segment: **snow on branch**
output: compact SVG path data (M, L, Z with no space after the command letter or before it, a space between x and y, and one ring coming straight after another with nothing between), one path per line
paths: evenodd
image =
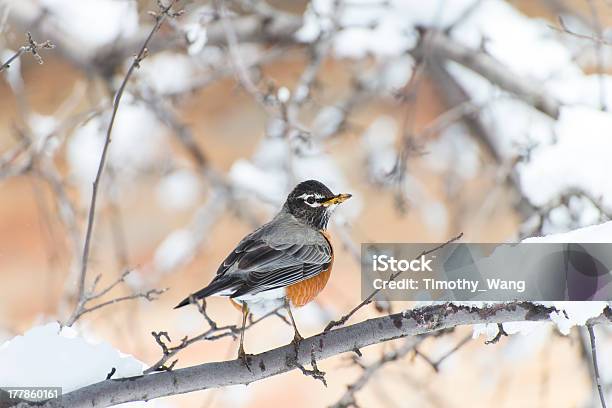
M443 330L463 325L484 324L530 321L549 321L557 309L529 302L512 302L480 307L473 307L448 303L441 305L423 307L372 319L326 332L304 339L300 344L296 359L293 343L260 354L249 356L249 369L240 359L228 361L210 363L148 375L99 382L64 395L60 404L52 402L46 403L45 407L63 407L67 408L104 407L132 401L143 401L171 395L238 384L247 384L296 369L298 364L305 365L311 364L312 356L318 361L343 353L350 352L372 345L408 336L415 336ZM607 306L600 315L589 319L589 324L611 323L612 319L612 310Z
M472 176L481 171L482 153L492 156L494 180L503 179L529 208L520 222L536 219L527 235L547 233L547 223L573 229L611 218L612 208L607 179L610 115L591 103L607 91L604 75L598 75L597 92L591 92L592 78L572 60L567 46L548 35L556 32L517 11L505 1L403 2L309 2L304 15L289 14L259 1L214 2L210 7L186 4L185 22L172 9L177 0L160 2L153 21L139 21L137 3L97 0L97 8L49 1L50 13L38 2L22 1L11 4L9 23L57 43L57 54L88 74L86 88L100 78L109 92L99 102L60 121L60 113L47 117L30 112L17 62L20 55L51 47L51 42L36 43L28 33L28 42L0 67L7 71L25 127L17 129L19 143L0 156L0 180L25 174L39 177L51 188L61 221L71 240L73 264L77 280L76 305L66 324L111 304L137 298L154 300L163 290L141 290L109 300L102 299L128 278L128 271L97 292L98 276L87 291L89 257L93 247L99 188L112 198L132 157L157 149L159 129L164 124L196 168L176 171L176 163L185 161L170 149L152 166L172 191L188 192L186 202L197 201L199 189L210 185L206 200L194 210L189 224L169 231L143 268L152 282L192 261L225 211L250 225L262 224L255 202L265 209L277 208L290 186L302 178L318 178L338 189L359 174L348 177L327 151L346 130L358 134L365 125L353 114L367 102L396 104L406 117L380 116L362 136L367 173L366 181L380 188L393 188L399 198L419 202L422 188L408 167L422 158L419 152L439 148L473 164ZM205 303L197 305L207 327L197 335L178 337L166 327L152 333L151 343L162 349L158 360L136 372L97 370L86 386L65 394L60 406L105 406L237 384L246 384L295 369L326 382L316 362L345 352L359 356L361 348L406 336L404 343L368 366L356 357L353 362L364 370L336 405L349 407L379 369L412 353L437 371L442 361L469 341L467 337L440 359L432 359L418 349L423 337L442 336L460 325L473 325L473 335L487 334L487 344L552 320L564 335L573 327L588 325L597 384L601 390L592 325L611 322L612 312L605 303L564 304L558 303L448 304L422 307L393 314L391 305L374 304L384 316L345 326L350 319L372 303L376 292L343 314L325 317L325 330L301 342L297 351L290 345L252 356L248 368L237 359L175 369L178 354L194 343L236 337L237 326L218 324L207 312ZM201 143L199 128L190 125L177 103L208 85L232 76L265 114L266 128L252 130L252 136L265 134L251 158L238 157L226 174L214 168L214 157ZM413 124L425 72L433 80L449 109L417 132ZM70 177L56 167L55 151L67 151L71 171L89 188L94 177L93 191L82 208L71 201ZM263 66L295 52L303 66L293 83L276 83ZM357 263L360 249L349 227L360 210L357 206L336 218L332 228ZM611 223L534 240L609 242ZM332 100L326 87L328 63L332 58L347 80L341 96ZM455 194L463 188L454 177L467 167L439 157L429 160L444 168L443 180ZM578 34L562 20L563 36L608 45L600 31L593 36ZM114 237L122 270L129 267L125 239ZM445 204L422 206L439 209L430 218L447 228ZM118 161L111 152L126 134L131 143ZM455 217L452 235L469 223L468 217ZM75 113L81 101L78 90L66 103ZM276 310L248 324L247 329L270 316L285 318ZM541 65L532 61L543 49L551 50ZM505 21L522 33L497 29ZM104 30L99 29L98 14L108 16ZM116 215L111 216L116 231L123 229ZM119 209L116 198L109 204L110 214ZM476 137L480 147L471 147L468 136ZM87 214L80 232L80 210ZM484 199L491 208L498 203Z
M522 77L511 72L505 65L486 53L479 50L473 50L454 40L440 31L432 30L424 30L421 45L412 52L416 58L426 57L429 51L435 56L439 57L444 61L448 60L456 62L477 73L501 88L519 97L532 106L553 118L558 118L561 104L553 95L549 95L539 84L530 78Z

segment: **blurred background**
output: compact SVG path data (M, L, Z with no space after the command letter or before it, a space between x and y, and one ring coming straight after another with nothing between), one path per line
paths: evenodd
M295 183L314 177L337 191L355 195L335 216L329 228L337 248L334 274L317 301L295 312L303 335L313 335L360 301L359 246L361 242L443 242L462 232L467 242L515 242L524 238L568 231L608 220L612 201L609 167L612 89L609 77L612 5L605 0L444 0L424 2L415 0L259 1L179 1L184 13L168 20L151 41L148 54L129 81L120 106L100 187L87 274L87 286L100 274L99 288L114 283L127 269L132 272L98 302L157 288L170 288L156 300L131 299L82 315L73 326L82 336L106 342L150 366L162 355L150 332L166 330L175 344L206 329L205 322L195 307L173 310L175 304L210 281L221 261L244 235L273 216ZM128 0L0 0L0 62L8 60L25 42L28 30L36 42L52 41L56 48L39 50L42 65L27 51L0 74L0 343L48 321L67 321L77 301L77 284L92 189L112 108L112 98L155 21L148 11L160 10L156 2ZM424 340L418 349L383 367L355 397L360 406L409 407L582 407L596 405L584 334L577 329L564 337L548 326L487 345L467 327ZM335 404L363 370L346 354L320 363L329 387L295 371L252 384L165 398L152 404L170 407L204 407L327 406ZM288 343L294 332L274 315L246 332L246 352L260 352ZM234 358L238 342L226 339L196 342L178 354L178 367ZM209 314L222 324L238 324L241 315L224 299L210 299ZM353 321L408 307L407 303L375 304L360 311ZM365 349L362 364L369 364L403 343L399 340ZM603 378L612 379L603 348ZM437 366L430 364L460 346Z

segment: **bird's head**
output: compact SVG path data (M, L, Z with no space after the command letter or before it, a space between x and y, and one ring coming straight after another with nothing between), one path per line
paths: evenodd
M341 203L350 198L352 194L333 194L331 190L321 182L314 180L308 180L298 184L288 196L284 208L297 219L317 229L326 229L328 221L332 211Z

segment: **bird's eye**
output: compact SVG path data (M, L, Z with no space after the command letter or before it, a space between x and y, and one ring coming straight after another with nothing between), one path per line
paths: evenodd
M315 198L313 196L309 196L306 200L307 203L310 204L314 204L315 202Z

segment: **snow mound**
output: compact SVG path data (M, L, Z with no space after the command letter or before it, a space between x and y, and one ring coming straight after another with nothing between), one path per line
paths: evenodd
M56 322L30 328L24 335L14 337L0 345L0 359L4 367L16 367L20 369L0 370L0 384L8 385L16 387L23 386L39 386L62 387L64 393L104 380L113 368L117 369L112 378L120 378L141 375L145 365L133 357L120 352L105 342L94 343L80 336L72 327L62 327Z

